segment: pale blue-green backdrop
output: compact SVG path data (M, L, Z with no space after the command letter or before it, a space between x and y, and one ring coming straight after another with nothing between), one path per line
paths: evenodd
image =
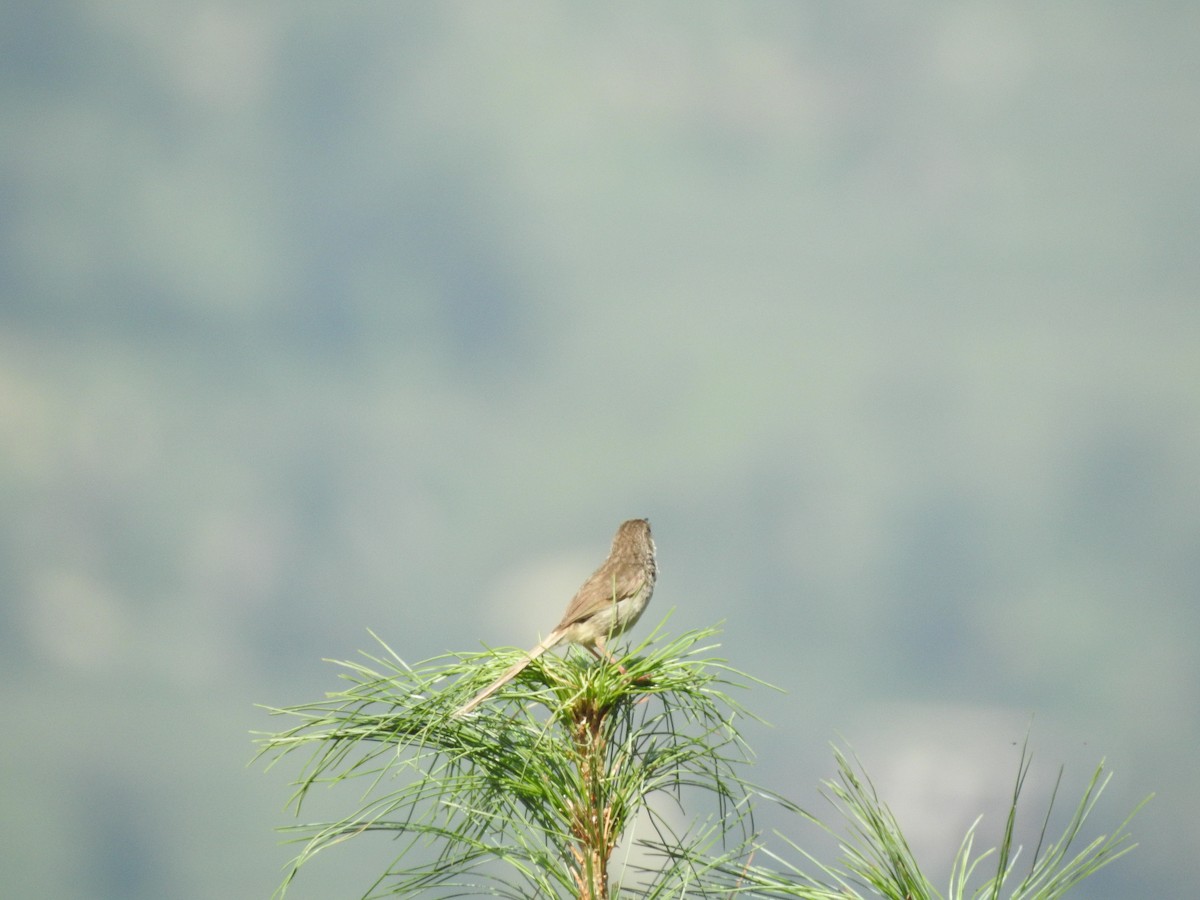
M758 755L754 779L814 808L839 734L856 748L932 870L939 870L976 813L994 836L1032 718L1031 829L1061 761L1070 802L1101 757L1117 772L1090 831L1107 831L1148 792L1159 795L1132 828L1143 846L1079 892L1092 899L1187 896L1200 879L1200 653L1200 7L1177 3L416 3L142 2L5 3L0 19L0 655L0 894L54 900L268 897L291 850L277 844L288 772L249 767L250 731L277 725L252 705L298 703L340 686L326 662L372 646L368 627L414 662L448 650L531 643L551 626L624 517L650 516L663 563L660 587L639 635L674 606L673 631L724 620L723 652L732 664L787 689L744 698L776 727L748 729ZM355 898L391 858L383 841L321 857L296 886L297 898ZM791 830L795 820L766 811L764 826Z

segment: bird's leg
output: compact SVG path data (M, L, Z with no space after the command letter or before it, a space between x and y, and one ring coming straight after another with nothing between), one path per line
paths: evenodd
M626 674L626 670L622 664L605 649L604 644L604 640L601 636L593 643L586 646L596 657L602 661L606 661L617 667L622 674Z
M601 661L606 661L615 666L624 675L629 674L623 665L605 649L602 637L596 641L594 645L587 645L589 650ZM632 680L639 684L648 684L653 683L648 675L643 675ZM643 698L640 702L644 702L648 698Z

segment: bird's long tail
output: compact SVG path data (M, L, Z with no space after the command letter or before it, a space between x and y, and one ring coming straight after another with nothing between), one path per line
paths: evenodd
M559 643L563 639L563 634L556 630L549 635L540 643L526 654L524 658L505 671L501 676L454 713L455 717L465 716L493 694L514 678L535 659Z

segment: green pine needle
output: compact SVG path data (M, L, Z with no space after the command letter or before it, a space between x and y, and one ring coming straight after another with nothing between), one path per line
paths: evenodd
M924 875L895 819L857 760L834 747L838 776L825 784L825 794L841 821L837 828L744 778L752 754L740 735L740 724L754 717L733 695L764 684L714 656L716 627L668 638L661 624L622 660L624 671L579 652L541 656L470 715L456 718L457 709L524 654L520 649L440 656L411 666L376 636L380 651L353 662L336 662L348 687L320 701L267 711L292 721L290 728L261 736L259 756L277 762L298 755L303 760L288 804L298 818L317 789L355 783L358 797L344 817L287 826L289 838L303 844L276 896L319 852L370 833L391 838L393 857L362 897L577 897L634 896L654 900L684 897L760 897L826 900L875 897L896 900L1054 900L1135 847L1126 828L1145 800L1112 832L1076 849L1085 824L1109 780L1100 763L1060 837L1047 837L1057 785L1026 872L1017 873L1021 849L1014 846L1016 814L1031 760L1023 748L1000 847L973 855L978 818L958 846L945 899ZM780 834L792 862L766 846L753 826L756 801L776 803L834 836L842 852L837 862L822 862ZM638 820L648 824L655 837L636 841L640 855L619 869L620 886L609 870L613 849ZM683 833L674 832L650 798L668 798L691 819ZM712 811L705 817L691 813L697 803Z

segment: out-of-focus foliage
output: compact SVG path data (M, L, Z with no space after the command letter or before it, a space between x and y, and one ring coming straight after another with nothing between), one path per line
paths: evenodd
M1157 790L1162 799L1139 826L1140 852L1089 887L1095 897L1174 896L1197 881L1196 774L1200 552L1200 266L1193 246L1200 224L1199 14L1182 4L1098 4L1081 11L929 2L887 12L863 4L642 4L632 7L396 3L366 7L8 3L0 23L0 695L9 720L0 752L0 869L13 896L153 898L268 895L289 852L273 844L278 791L244 770L255 700L299 701L327 688L320 657L347 657L371 627L406 657L530 640L550 627L616 521L638 514L654 520L664 572L655 603L679 606L682 624L727 619L726 655L792 692L763 712L779 726L756 745L765 779L801 801L829 773L823 747L844 732L890 797L888 775L911 791L905 834L950 859L940 827L960 835L993 787L984 779L1035 713L1049 759L1111 760L1118 810ZM312 895L337 896L335 874Z

